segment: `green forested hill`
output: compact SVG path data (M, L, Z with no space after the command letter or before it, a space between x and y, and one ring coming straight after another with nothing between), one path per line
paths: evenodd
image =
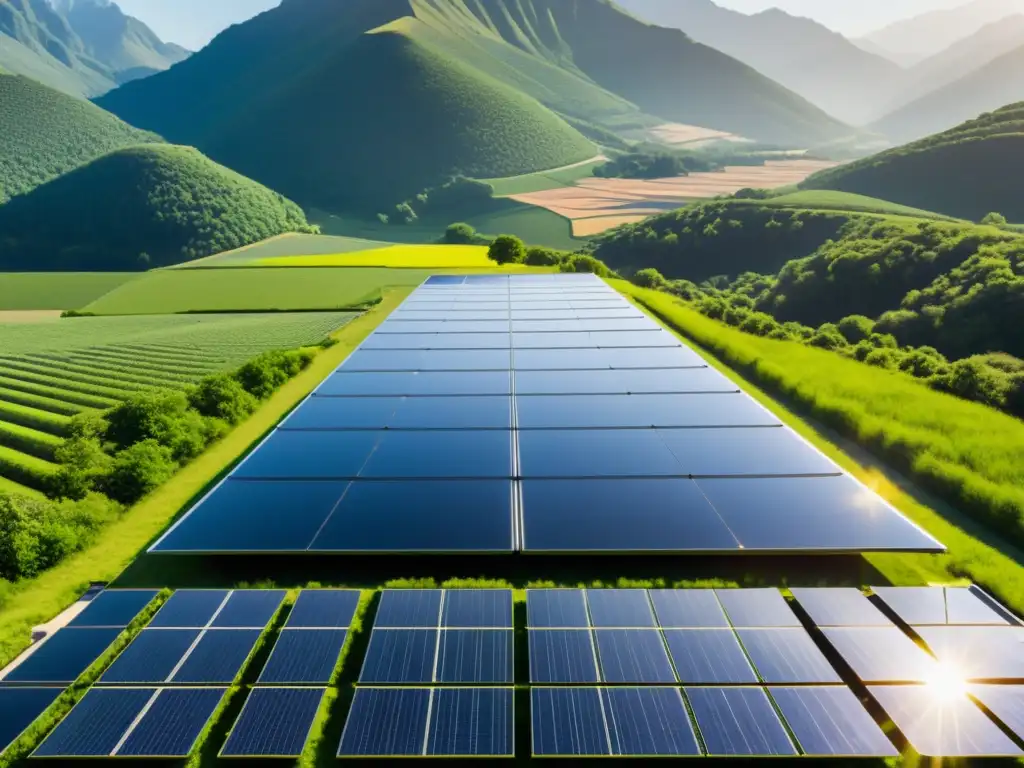
M160 141L159 137L133 128L111 114L90 103L58 92L24 77L11 75L0 70L0 204L15 195L22 194L80 165L116 149L143 143Z
M65 271L127 271L172 264L243 246L283 232L309 230L305 217L298 206L274 192L209 160L195 149L161 144L117 150L0 206L0 270Z
M1012 221L1024 221L1024 101L1004 107L939 134L845 165L815 174L800 185L806 189L832 189L879 197L905 204L969 219L978 220L993 211L1001 213Z
M170 71L121 87L97 102L134 125L154 130L173 141L190 144L307 204L333 205L358 198L361 205L376 209L402 200L458 170L488 178L555 167L580 160L581 141L550 113L569 118L577 128L636 128L671 119L736 132L758 139L807 145L851 132L796 95L723 54L693 42L681 32L649 26L627 15L608 0L345 0L292 0L243 24L227 30L203 50ZM477 126L472 139L459 148L443 126ZM359 194L371 165L380 179L372 201ZM417 101L417 110L401 102L426 83L432 86L430 102ZM519 116L495 125L498 115ZM388 178L403 182L388 189Z

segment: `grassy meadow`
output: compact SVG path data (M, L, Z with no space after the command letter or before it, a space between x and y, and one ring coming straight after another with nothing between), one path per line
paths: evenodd
M97 299L115 288L139 277L138 272L112 273L99 272L91 273L48 273L6 273L0 276L0 311L47 310L62 310L77 309Z
M325 255L351 253L365 250L385 248L393 244L389 242L350 237L289 233L268 239L248 246L173 266L166 269L187 269L196 267L229 266L245 265L264 259L288 257L298 255Z
M779 207L805 209L830 210L937 219L949 219L950 217L937 213L896 203L881 199L853 193L828 190L802 190L756 202L771 207Z
M516 176L482 180L493 188L495 197L506 197L512 195L543 191L569 186L581 179L592 177L594 169L602 165L607 161L603 157L565 168Z

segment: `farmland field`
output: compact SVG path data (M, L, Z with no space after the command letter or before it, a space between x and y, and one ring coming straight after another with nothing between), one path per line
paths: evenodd
M493 187L495 197L500 197L559 188L573 183L579 180L593 176L593 170L606 162L607 158L601 156L594 159L563 168L512 177L481 180Z
M77 309L98 298L113 289L139 277L139 273L1 273L0 278L0 311L29 310L60 310Z
M301 255L262 259L252 266L279 267L370 267L460 269L491 269L497 265L488 258L488 248L484 246L444 245L396 245L383 248L360 251L355 253L341 253L318 255Z
M297 254L310 255L351 253L364 250L385 248L392 243L387 242L357 238L317 235L293 234L285 234L245 247L177 265L167 269L186 269L200 266L204 267L217 266L234 266L268 258L289 257Z

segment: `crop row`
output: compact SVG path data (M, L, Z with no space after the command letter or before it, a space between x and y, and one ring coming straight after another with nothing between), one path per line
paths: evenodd
M77 360L68 355L56 359L44 358L34 355L22 355L17 358L8 359L38 368L51 370L56 373L77 374L84 376L99 377L117 382L117 386L127 387L137 385L144 387L174 386L188 381L190 377L185 377L180 374L154 373L145 371L139 366L134 366L126 363L118 364L107 364L97 361ZM0 360L0 365L5 361Z
M4 401L0 395L0 425L4 422L40 431L56 436L66 436L70 419L66 416L56 414L19 404Z
M7 376L0 372L0 390L11 390L41 397L63 401L69 404L89 408L106 409L116 406L119 400L106 395L98 395L87 392L69 389L61 385L59 381L54 385Z
M43 460L53 461L56 449L64 442L61 438L47 433L3 421L0 421L0 446L4 446Z
M46 412L70 417L86 411L90 407L57 398L4 387L0 387L0 401L22 405Z
M0 475L10 480L25 486L39 490L46 490L57 470L57 466L52 463L13 449L8 448L0 443Z

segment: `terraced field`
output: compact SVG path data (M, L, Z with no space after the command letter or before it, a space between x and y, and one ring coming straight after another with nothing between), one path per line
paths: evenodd
M55 455L68 431L71 418L77 414L108 409L135 393L149 389L182 388L210 374L235 367L265 350L315 345L356 315L349 312L73 318L29 323L0 323L0 489L22 486L43 491L56 470Z

